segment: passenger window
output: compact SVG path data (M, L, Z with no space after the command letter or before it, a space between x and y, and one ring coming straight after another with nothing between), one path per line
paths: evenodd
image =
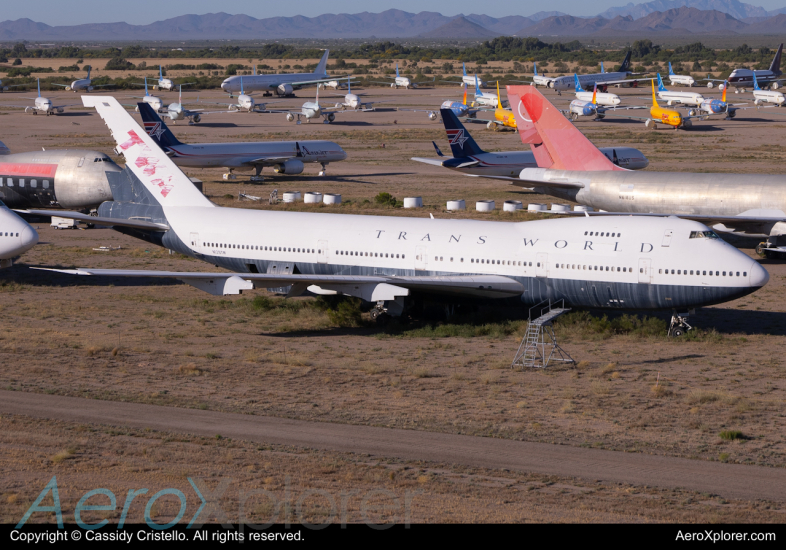
M740 276L740 272L736 272L736 276L740 277L738 276Z
M723 275L724 276L726 276L726 272L724 270Z
M9 178L11 177L7 178L7 183L8 187L13 187L14 185L13 178Z
M743 272L743 276L746 277L747 277L747 272Z
M19 181L19 186L20 188L24 188L25 186L25 180L22 178L20 178Z

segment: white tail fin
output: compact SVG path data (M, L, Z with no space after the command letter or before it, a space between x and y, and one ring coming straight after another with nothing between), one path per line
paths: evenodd
M329 49L326 49L324 54L313 73L322 76L327 74L326 67L327 69L327 64L329 56Z
M108 96L96 96L82 95L84 106L95 108L108 127L117 144L116 151L123 154L126 160L126 165L164 208L181 206L200 207L215 207L193 184L190 180L158 146L155 142L114 97Z

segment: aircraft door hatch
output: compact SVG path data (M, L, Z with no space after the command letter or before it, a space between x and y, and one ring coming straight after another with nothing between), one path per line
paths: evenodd
M318 263L323 264L327 264L328 244L328 240L319 240L318 243L318 255L317 259Z
M668 230L665 230L662 243L662 247L669 247L673 232L674 231L670 229L666 229Z
M538 253L536 256L536 277L548 277L548 268L547 264L548 260L548 253Z
M417 246L415 256L415 270L426 270L428 265L428 255L426 246Z
M640 283L651 284L651 259L639 259L639 269L638 282Z
M191 246L193 250L198 250L200 247L199 234L197 233L192 233L190 234L191 240Z

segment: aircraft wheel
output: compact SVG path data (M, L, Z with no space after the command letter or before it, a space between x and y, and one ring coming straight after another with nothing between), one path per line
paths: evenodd
M684 335L684 329L681 327L675 327L671 332L670 336L674 338L678 338Z
M574 113L572 115L572 119L574 122L578 121L578 114Z
M755 248L755 253L761 257L765 257L766 253L765 254L766 243L759 243Z

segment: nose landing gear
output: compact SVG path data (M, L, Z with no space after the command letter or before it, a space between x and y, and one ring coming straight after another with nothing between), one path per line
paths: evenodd
M684 335L688 331L692 330L693 328L687 321L691 312L677 312L676 309L673 313L668 331L668 336L676 338Z

